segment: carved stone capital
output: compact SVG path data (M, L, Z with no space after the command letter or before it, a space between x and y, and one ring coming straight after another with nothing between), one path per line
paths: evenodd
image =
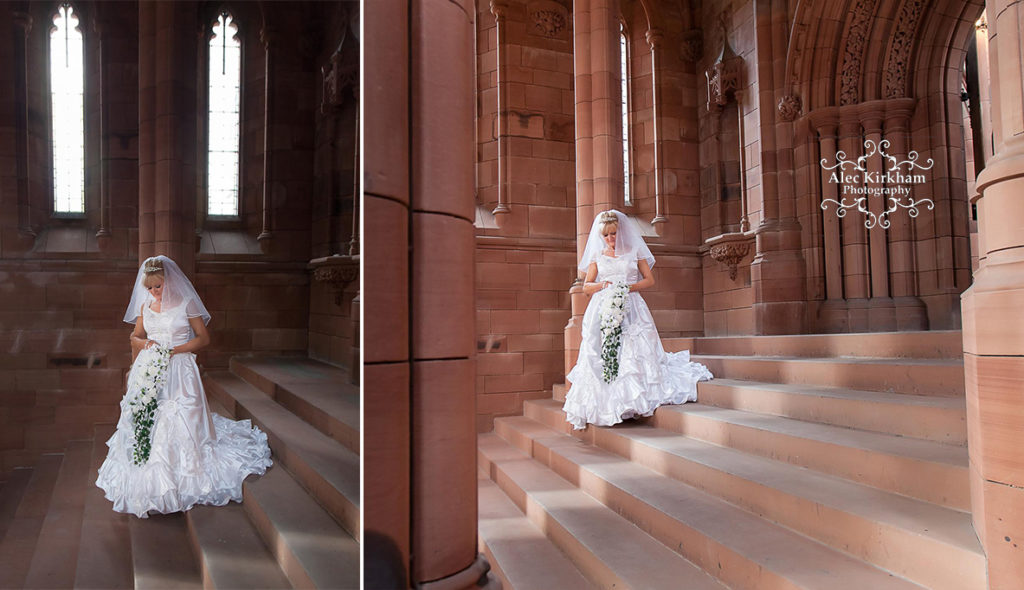
M490 0L489 5L489 10L495 18L496 22L499 22L507 17L509 5L508 0Z
M659 29L653 28L647 30L645 37L652 50L656 50L660 46L662 41L664 38L664 33Z
M801 108L801 101L799 97L794 95L786 95L781 98L777 106L780 117L782 121L789 122L793 121L799 115Z
M703 56L703 31L700 29L691 29L683 32L680 47L682 57L685 61L696 62L700 60Z
M275 49L279 46L282 36L279 30L275 27L266 24L260 31L260 40L263 44L265 49L268 51Z
M24 34L27 36L31 30L33 23L33 17L29 13L21 11L13 11L13 19L15 24L22 28Z

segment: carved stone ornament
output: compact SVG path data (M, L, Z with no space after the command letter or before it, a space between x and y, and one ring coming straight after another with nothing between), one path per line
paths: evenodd
M561 4L551 1L539 1L530 3L527 9L529 20L528 24L530 33L550 38L560 38L565 36L568 30L570 17L567 10Z
M315 282L328 284L335 291L335 305L341 305L343 292L348 285L359 278L360 256L335 255L327 257L315 259L309 263L313 271L313 278Z
M740 88L743 59L734 53L728 40L728 33L724 21L720 23L723 42L723 48L715 63L705 72L708 85L708 110L713 111L725 106Z
M730 280L735 280L737 275L739 262L750 253L750 242L731 242L710 247L710 256L716 261L726 265L729 269L729 274Z
M917 27L922 13L926 4L926 0L905 0L900 8L895 31L889 49L883 84L883 98L899 98L908 96L908 90L907 86L911 55L913 50Z
M794 95L786 95L781 98L777 106L777 107L781 120L787 122L792 122L799 115L801 108L801 101L799 97Z
M691 29L682 33L682 38L680 46L682 58L686 61L693 62L699 61L703 56L703 31L700 29Z
M876 0L858 0L853 10L853 14L845 48L841 73L840 105L857 104L860 100L860 95L863 61L872 24L872 18L875 12Z
M358 91L358 71L356 67L350 64L344 65L340 48L331 57L329 62L322 67L323 86L321 112L327 113L341 108L345 101L346 95L351 91L354 96Z

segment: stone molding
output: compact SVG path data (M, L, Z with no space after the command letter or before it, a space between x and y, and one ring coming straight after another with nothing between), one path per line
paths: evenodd
M885 72L883 84L883 97L888 98L898 98L907 96L908 90L907 85L909 62L914 45L915 35L926 0L905 0L900 8L896 26L887 55Z
M853 15L844 50L844 56L841 74L840 105L854 104L860 101L861 82L864 56L875 10L876 0L859 0L853 10Z

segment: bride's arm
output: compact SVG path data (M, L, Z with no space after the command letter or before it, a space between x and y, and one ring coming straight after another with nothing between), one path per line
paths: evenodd
M638 269L643 279L636 283L632 284L629 289L632 292L638 291L642 289L646 289L654 286L655 282L650 266L646 260L642 259L638 261Z
M593 262L588 265L587 273L583 288L585 294L591 295L605 288L609 284L607 281L595 282L597 274L597 266L595 262Z
M140 313L135 324L135 326L130 336L130 340L132 352L132 364L140 352L151 344L147 339L143 321L143 315Z
M195 333L195 337L187 342L176 346L172 348L172 355L182 353L195 352L207 346L210 342L210 336L202 317L189 318L189 322L193 332Z

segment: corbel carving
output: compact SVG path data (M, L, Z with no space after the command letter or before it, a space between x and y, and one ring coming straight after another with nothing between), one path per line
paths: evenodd
M737 275L739 262L750 253L750 242L732 242L715 245L711 247L709 253L712 258L718 262L726 265L729 269L729 274L730 280L735 280Z
M351 283L359 279L359 266L360 256L335 255L310 261L310 266L313 271L313 281L320 283L325 283L334 290L335 298L335 304L340 306L342 302L342 296L346 287Z
M717 59L705 72L708 85L708 103L707 107L709 111L715 111L726 105L730 99L740 88L743 59L734 52L729 42L724 16L720 21L720 26L722 37L722 49Z

